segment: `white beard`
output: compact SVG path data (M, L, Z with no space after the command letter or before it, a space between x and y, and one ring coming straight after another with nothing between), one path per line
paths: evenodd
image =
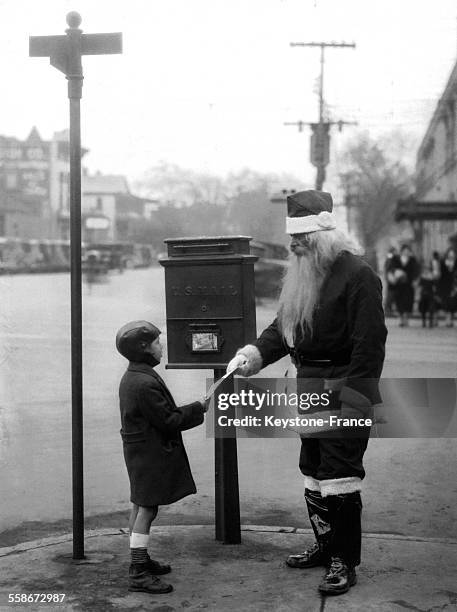
M283 285L279 300L278 319L279 328L288 345L292 347L295 341L295 334L297 326L301 326L303 333L307 328L312 332L313 315L319 298L320 291L325 274L325 270L318 270L314 256L293 256L288 270L284 279Z

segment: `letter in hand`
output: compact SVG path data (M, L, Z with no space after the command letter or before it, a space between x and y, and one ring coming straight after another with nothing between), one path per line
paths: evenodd
M244 354L238 354L228 364L226 372L229 373L237 373L241 375L245 375L245 368L248 364L248 360Z
M201 400L200 401L203 406L204 412L205 413L207 412L210 406L211 398L212 397L203 396Z
M238 372L238 369L235 369L234 371L228 372L221 378L212 384L210 388L204 397L209 401L210 401L217 389L229 378L233 377L234 374Z

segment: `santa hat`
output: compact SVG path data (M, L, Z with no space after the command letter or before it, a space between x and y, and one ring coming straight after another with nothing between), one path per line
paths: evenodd
M305 190L307 191L298 192L287 197L288 214L286 220L286 233L293 235L298 234L319 231L335 229L336 225L335 219L332 213L333 205L332 197L330 193L314 190Z

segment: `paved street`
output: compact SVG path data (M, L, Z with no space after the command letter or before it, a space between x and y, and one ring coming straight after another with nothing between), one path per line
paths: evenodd
M0 310L0 418L1 448L0 461L2 500L0 532L26 521L51 521L71 517L71 441L69 295L69 275L31 275L0 278L1 301ZM126 364L114 349L114 333L127 319L148 318L164 329L163 269L157 267L112 275L108 284L94 285L90 294L85 290L84 299L85 487L85 507L88 515L124 510L128 508L128 486L120 443L117 386ZM364 522L366 532L437 537L455 537L457 488L454 472L457 450L454 439L373 439L365 458L367 470ZM308 526L303 511L301 478L297 468L299 441L291 439L245 439L239 441L240 480L243 523ZM421 329L419 320L413 320L409 329L399 329L395 321L390 324L384 377L455 377L457 360L457 329ZM184 434L199 493L161 511L162 520L199 524L213 521L213 441L206 438L205 427ZM200 397L205 387L205 379L212 372L164 370L163 364L158 371L164 375L178 402L183 403ZM262 329L274 314L274 303L258 306L258 330ZM264 375L281 376L289 365L286 359L264 371Z

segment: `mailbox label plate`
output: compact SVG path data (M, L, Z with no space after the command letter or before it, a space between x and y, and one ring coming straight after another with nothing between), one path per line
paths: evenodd
M234 265L224 265L222 269L218 266L206 266L197 265L193 266L166 268L166 290L167 318L199 318L238 317L242 316L242 283L240 266Z

